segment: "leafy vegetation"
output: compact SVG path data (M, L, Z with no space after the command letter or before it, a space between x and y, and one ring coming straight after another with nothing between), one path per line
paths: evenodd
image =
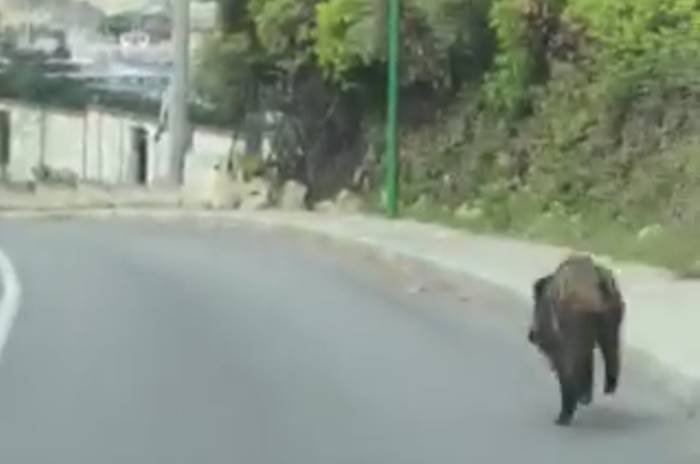
M660 264L694 274L700 266L700 237L694 233L700 223L700 22L700 3L690 0L403 0L401 56L402 203L415 216L584 247ZM223 11L221 29L204 48L199 81L213 101L219 101L242 122L263 110L282 113L275 130L285 134L276 146L278 157L296 160L286 174L299 177L313 188L329 177L315 195L319 198L351 183L353 170L359 166L372 172L370 178L380 180L386 60L385 0L218 0Z
M402 0L401 43L401 200L406 211L417 217L473 228L574 245L667 266L688 274L700 273L700 105L700 3L694 0ZM220 25L197 52L196 89L215 111L196 110L197 120L226 125L246 138L248 154L261 153L263 135L270 136L279 174L309 184L312 201L323 199L348 186L359 189L370 179L368 195L379 199L386 86L386 0L220 0ZM46 79L35 63L27 62L0 76L0 96L17 96L46 104L86 105L92 97L73 82ZM154 112L156 107L121 96L103 96L105 103ZM130 27L132 18L112 16L104 27L115 34Z

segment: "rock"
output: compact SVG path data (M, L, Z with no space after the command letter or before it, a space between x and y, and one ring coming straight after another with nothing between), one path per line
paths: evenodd
M208 199L209 206L215 209L234 209L239 207L242 201L240 184L235 181L225 170L215 170L212 177Z
M335 205L338 212L347 213L359 213L362 209L363 203L361 198L357 195L353 193L348 190L342 190L338 195L336 199Z
M256 211L264 209L270 206L271 191L271 187L268 181L263 178L256 177L244 185L244 191L240 207L241 210L246 211Z
M640 240L644 240L649 238L653 238L659 235L662 231L661 225L657 224L653 224L643 228L638 232L637 237Z
M270 198L271 189L271 185L269 181L262 177L254 177L249 181L244 184L245 196L251 196L260 195L268 199Z
M240 205L240 210L249 212L252 211L259 211L264 209L268 207L269 203L266 198L261 195L252 195L250 196L246 196L242 201Z
M211 208L218 209L234 209L239 208L246 211L254 211L266 208L270 206L271 192L271 188L270 184L266 179L258 177L253 178L248 182L241 182L236 180L225 170L220 169L214 171L211 183L208 203Z
M464 203L454 211L454 216L459 219L466 220L474 220L479 218L483 215L483 211L479 208L474 206L469 205L468 203Z
M425 194L421 194L417 200L411 205L411 209L415 210L416 211L426 211L429 209L430 205L430 201L427 195Z
M306 197L308 190L306 186L296 181L290 180L285 183L282 189L280 198L279 207L284 210L291 211L306 210Z
M314 211L321 213L327 214L331 214L336 212L336 207L332 200L326 200L316 204L314 207Z

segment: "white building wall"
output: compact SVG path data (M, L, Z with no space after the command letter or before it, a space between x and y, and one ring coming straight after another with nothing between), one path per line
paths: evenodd
M79 113L72 114L49 110L44 112L44 151L43 162L49 166L59 169L69 169L81 177L83 172L83 159L85 152L85 117Z
M223 167L232 151L234 156L239 155L243 152L243 145L240 141L234 144L230 133L199 128L194 131L191 149L186 158L184 184L183 188L185 197L188 202L198 203L206 200L209 195L209 189L217 166Z
M138 158L134 147L134 128L144 128L147 138L147 183L153 186L169 183L169 136L166 131L155 141L156 120L92 107L85 112L71 112L23 104L11 101L0 101L0 111L10 112L10 163L8 167L8 175L12 181L25 181L33 179L31 169L42 162L53 168L69 169L74 172L83 180L113 185L128 185L137 183ZM227 158L232 149L235 155L242 153L243 144L240 140L234 144L230 132L199 127L194 130L190 149L186 157L184 179L186 189L190 186L196 188L207 182L216 164Z

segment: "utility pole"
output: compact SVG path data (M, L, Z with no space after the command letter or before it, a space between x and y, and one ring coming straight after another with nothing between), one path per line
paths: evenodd
M172 43L173 47L173 62L174 66L170 92L170 107L168 113L168 123L170 135L170 154L171 180L179 184L183 182L185 154L190 140L188 110L188 70L189 66L190 0L171 0L173 23Z
M388 217L395 218L398 214L398 139L397 118L399 94L399 82L398 78L399 70L400 10L400 0L388 0L388 57L388 98L386 132L386 153L385 160L386 182L386 205Z

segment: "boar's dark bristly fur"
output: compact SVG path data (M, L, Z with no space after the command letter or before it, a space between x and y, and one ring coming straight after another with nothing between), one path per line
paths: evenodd
M558 425L570 425L578 404L589 404L593 397L594 348L598 346L601 350L605 365L605 394L613 394L617 389L620 371L619 336L625 305L616 281L611 271L603 266L595 263L589 255L570 255L553 272L536 280L533 285L534 306L532 323L527 339L546 356L559 381L561 397L561 409L556 421Z

